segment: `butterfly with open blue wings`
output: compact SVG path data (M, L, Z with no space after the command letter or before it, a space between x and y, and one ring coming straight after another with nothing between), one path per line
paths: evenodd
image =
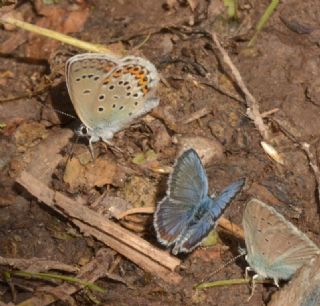
M198 155L195 150L189 149L182 154L177 160L172 173L169 178L167 194L164 199L160 202L154 215L154 225L156 232L158 241L162 244L168 247L173 247L172 252L175 255L182 252L189 252L199 245L215 225L217 220L221 215L226 207L241 189L246 181L243 178L236 181L227 187L218 197L214 198L208 195L208 180L204 168Z

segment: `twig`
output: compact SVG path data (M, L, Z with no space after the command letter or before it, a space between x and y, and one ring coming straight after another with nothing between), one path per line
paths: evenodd
M40 272L52 270L58 270L67 272L71 272L73 273L78 271L79 269L70 265L69 265L59 262L49 260L38 258L25 259L9 258L0 257L0 265L4 265L12 267L16 269L22 270L30 272Z
M311 152L310 148L310 144L306 142L299 142L295 136L290 132L281 124L280 120L274 119L274 120L278 125L281 130L290 140L296 144L300 145L299 146L305 154L309 162L309 165L314 175L317 185L318 197L318 201L320 204L320 170L318 165L316 156Z
M247 278L249 279L236 279L222 280L213 282L209 282L203 283L196 285L195 289L205 289L214 287L225 286L238 285L249 284L251 281L251 279ZM255 283L264 284L273 284L273 281L271 280L265 279L267 280L255 280Z
M217 33L212 32L211 37L217 48L221 54L223 61L228 67L231 71L234 80L244 94L247 106L247 114L249 118L253 121L256 127L264 140L268 141L270 137L268 129L266 125L264 124L263 119L259 111L259 107L257 102L246 86L243 80L239 71L233 63L231 59L227 53L221 45L216 34Z
M116 216L118 220L122 219L127 216L129 215L136 214L153 214L155 211L155 207L136 207L138 208L133 208L128 210L121 213Z
M92 235L135 263L145 270L159 277L168 282L177 283L182 279L176 272L171 272L180 264L180 260L170 255L165 251L157 249L153 245L117 224L105 218L97 213L62 194L54 191L38 180L26 172L22 172L21 176L16 181L23 186L34 196L44 203L58 212L68 216L72 221L75 224L86 234Z
M244 239L244 234L243 229L239 226L233 223L229 220L223 217L220 217L218 220L218 225L223 229L227 231L238 238L243 239Z
M187 124L199 119L207 115L212 112L212 110L207 108L208 107L204 107L197 111L196 111L190 115L189 115L181 120L181 121L183 124Z
M25 30L53 39L60 41L60 42L68 44L76 47L82 49L93 52L106 53L115 56L117 55L111 51L111 50L102 45L98 44L94 44L82 41L67 35L62 34L58 32L44 28L25 22L16 19L12 17L6 17L0 18L0 23L13 25Z
M244 234L243 229L239 226L233 223L229 220L224 217L220 217L218 220L218 225L223 229L227 231L237 237L237 238L244 239ZM136 208L130 209L117 216L120 219L132 214L142 213L147 214L153 214L155 211L155 207L142 207L140 208Z

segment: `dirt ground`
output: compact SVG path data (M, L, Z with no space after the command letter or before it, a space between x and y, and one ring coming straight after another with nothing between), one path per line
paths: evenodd
M209 157L218 147L223 149L223 154L213 155L205 164L211 191L220 191L233 181L241 177L247 177L246 187L226 210L224 216L235 224L240 225L245 204L253 196L273 206L320 246L319 207L316 178L299 143L308 142L316 161L320 132L320 6L318 0L301 0L282 1L258 37L253 47L247 46L254 33L254 28L270 1L238 0L237 19L229 19L222 0L162 0L116 0L38 1L24 1L5 14L79 38L85 41L107 45L117 52L125 52L146 57L156 66L162 77L158 90L160 105L147 116L117 134L113 140L116 147L111 148L100 142L94 145L98 158L91 162L86 139L75 140L71 132L78 122L54 111L56 109L75 115L66 90L63 70L57 54L68 49L56 42L20 30L1 27L0 32L0 166L1 170L0 185L0 255L4 258L40 258L80 267L90 262L104 245L91 237L85 237L68 220L42 204L14 181L22 171L40 165L39 179L53 189L59 191L104 214L104 208L97 204L102 196L123 199L133 207L155 206L165 193L167 175L155 171L173 165L180 148L189 145L206 149ZM108 249L115 262L112 274L122 278L121 282L106 276L96 282L108 291L104 294L82 290L72 296L75 305L93 305L99 301L102 305L267 305L277 288L271 285L258 285L253 297L249 302L250 290L249 285L225 286L199 291L192 288L238 253L238 246L244 247L244 242L218 228L219 240L212 247L200 248L187 256L178 256L183 261L178 271L183 281L175 285L165 284L126 259ZM206 33L216 32L223 46L240 72L246 85L259 104L261 114L273 110L263 119L271 133L271 142L284 159L284 165L277 163L265 153L260 144L263 139L253 122L246 114L246 102L240 89L234 84L219 57L214 44ZM0 301L19 303L36 295L39 288L53 286L52 282L14 277L10 282L3 277L0 283ZM120 223L159 248L152 225L152 215L139 215ZM244 257L223 268L210 279L217 280L243 278L246 265ZM52 151L59 147L57 159L51 161ZM55 306L70 304L70 300L55 302ZM284 130L294 137L294 141L284 134ZM1 272L9 270L2 262ZM13 97L22 97L11 101L4 101ZM207 141L204 148L199 139ZM190 121L197 112L203 113ZM54 146L53 139L62 141Z

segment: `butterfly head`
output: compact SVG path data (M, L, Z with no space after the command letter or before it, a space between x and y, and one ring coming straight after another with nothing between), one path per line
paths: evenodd
M80 137L89 137L91 142L95 142L99 140L100 138L105 141L107 142L109 140L113 138L114 132L110 129L105 129L107 128L102 129L98 128L94 129L89 128L83 124L81 124L75 131L76 135Z

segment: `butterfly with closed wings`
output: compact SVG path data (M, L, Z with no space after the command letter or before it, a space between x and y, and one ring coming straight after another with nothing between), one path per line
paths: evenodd
M106 142L113 138L114 133L118 132L130 124L137 118L148 112L159 104L159 99L153 95L159 81L159 77L156 69L152 63L140 57L130 56L119 58L108 54L90 53L86 53L73 56L66 62L66 81L69 94L76 112L83 124L78 131L78 135L90 137L89 142L91 152L93 152L92 147L92 143L101 139Z

